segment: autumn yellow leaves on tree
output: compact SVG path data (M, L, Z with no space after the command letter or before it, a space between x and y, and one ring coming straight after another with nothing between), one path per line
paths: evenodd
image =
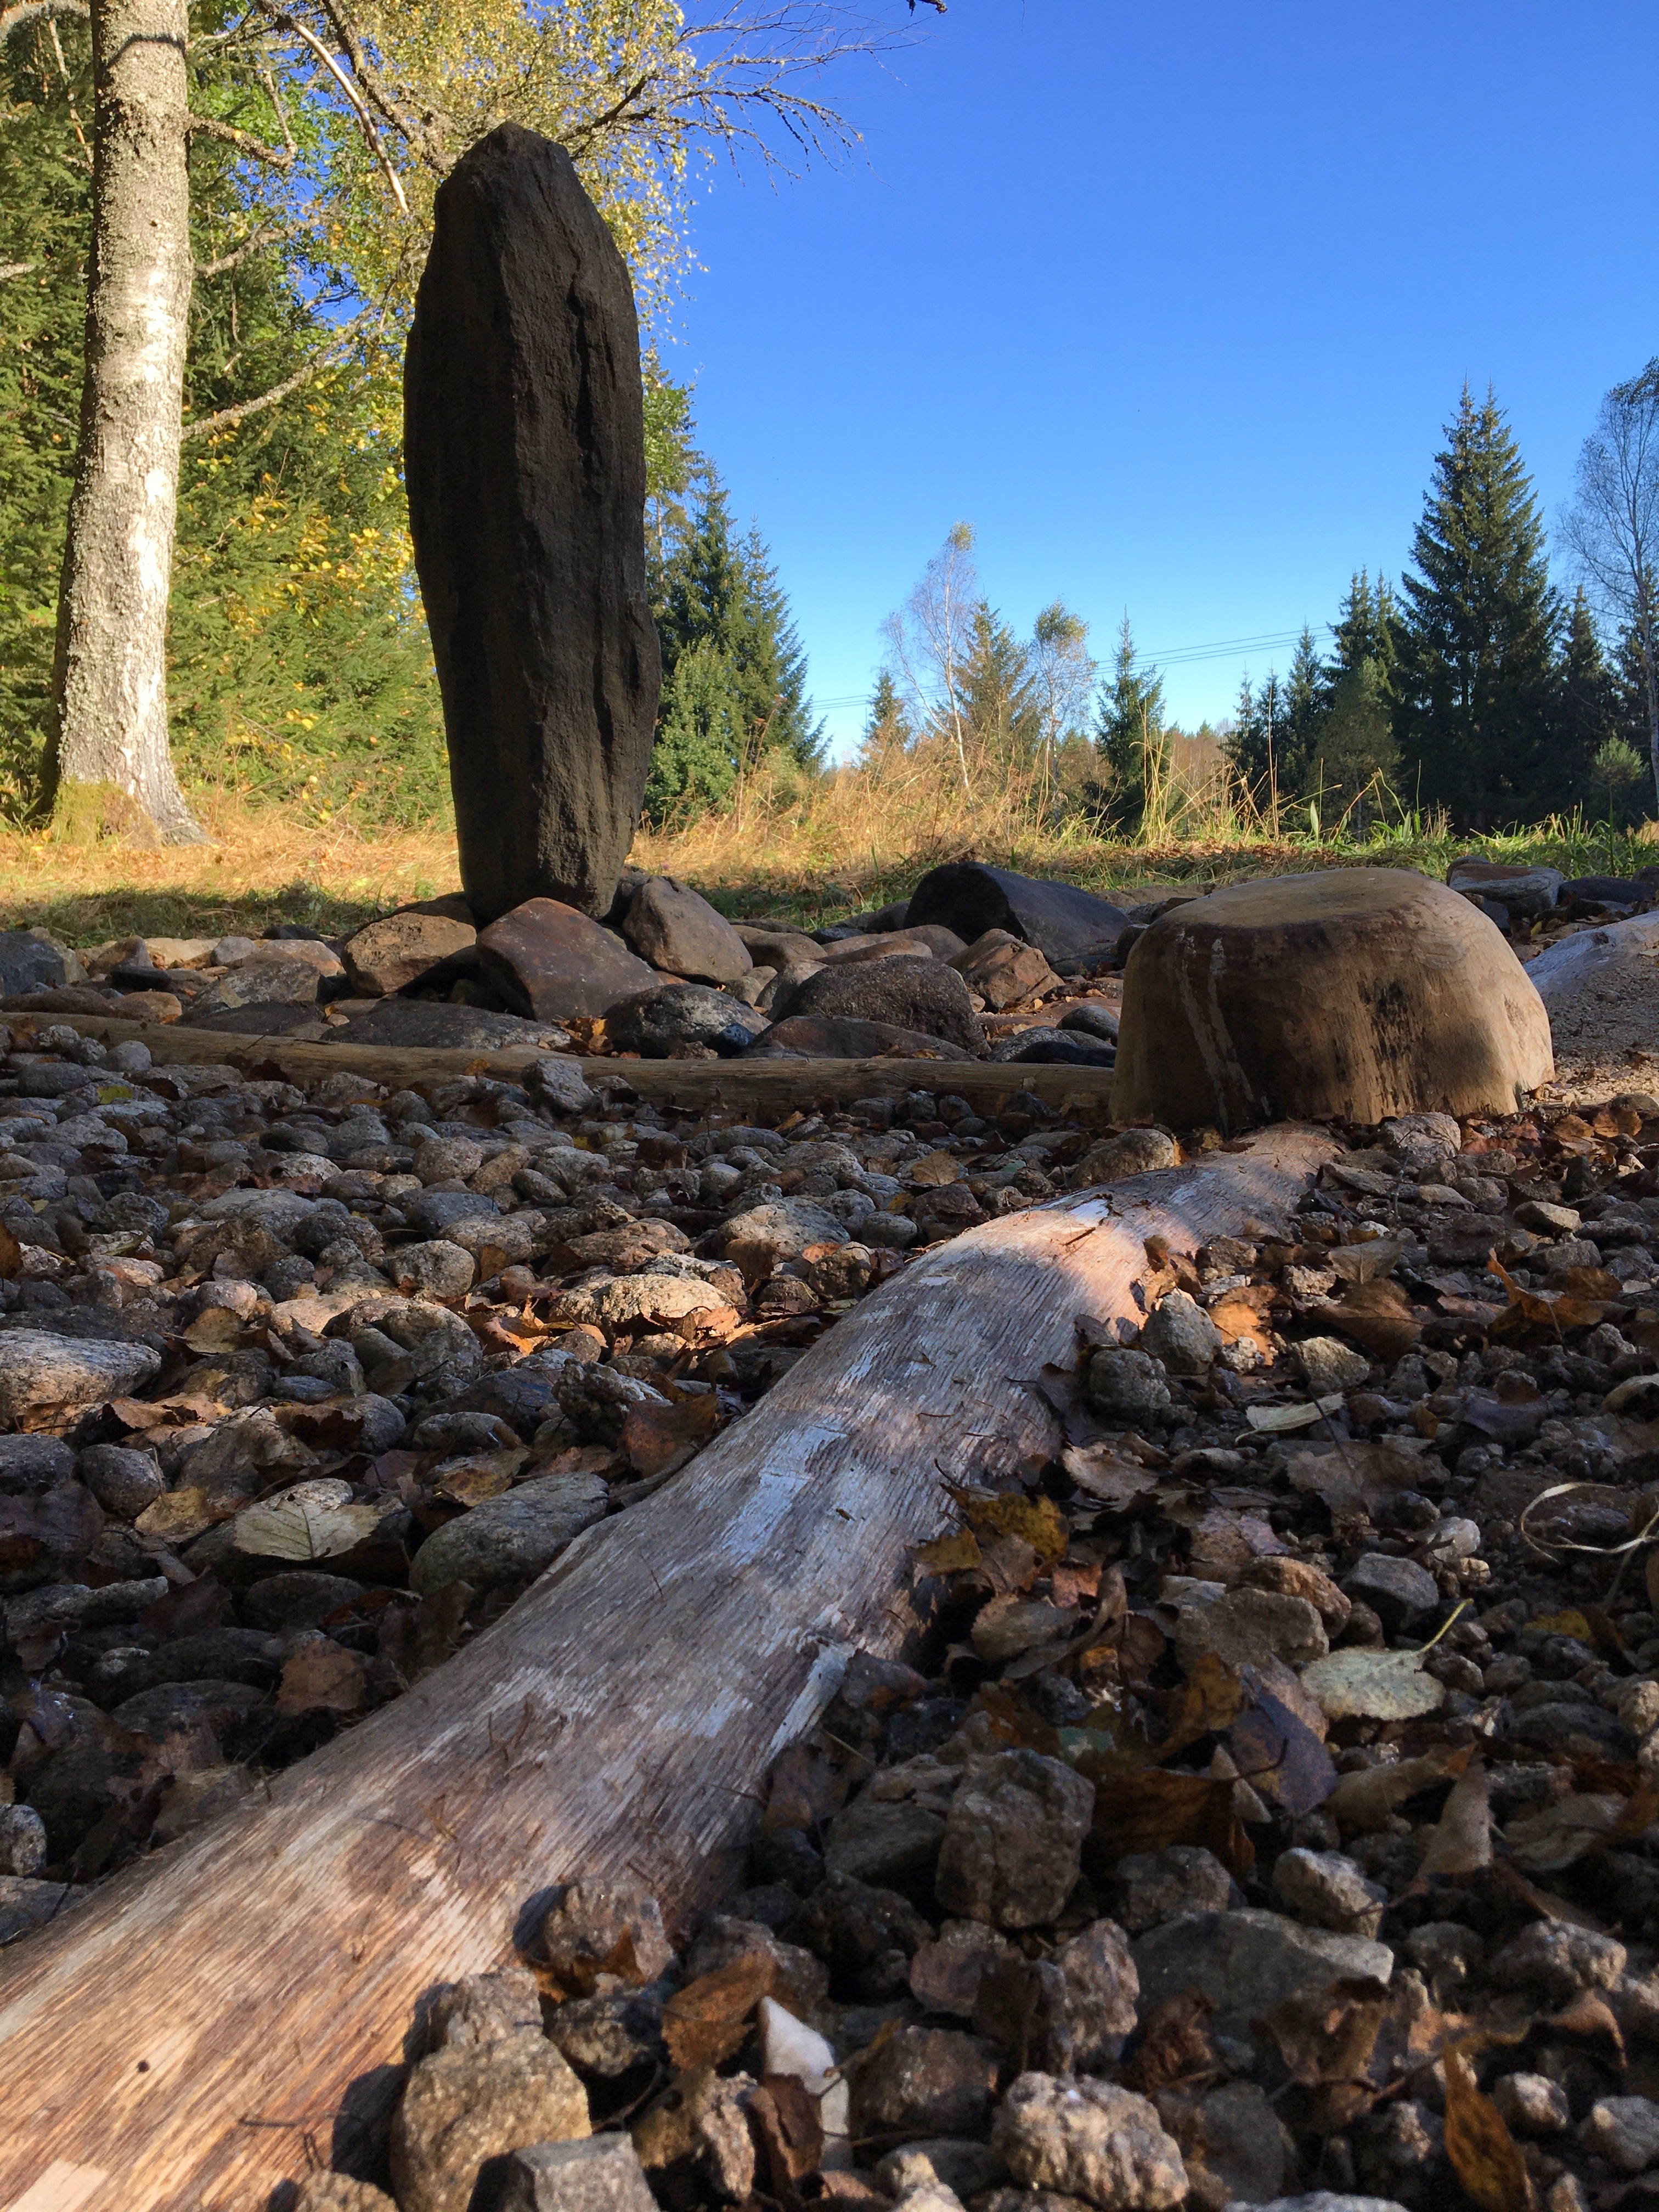
M235 10L216 0L22 0L0 10L0 58L12 106L48 110L69 165L43 274L47 286L84 282L92 344L75 466L61 426L32 521L34 544L58 526L66 537L54 667L46 694L45 797L64 819L106 821L180 840L198 834L173 772L167 711L169 589L202 581L203 558L173 560L179 511L214 473L238 495L209 546L233 540L258 564L258 501L283 514L285 575L281 588L229 592L217 663L198 657L198 677L233 672L262 607L293 613L328 547L326 598L356 585L361 620L424 667L411 600L398 472L401 351L440 180L469 146L501 121L517 121L566 143L629 260L647 330L659 319L684 264L700 162L749 143L769 160L836 147L851 134L819 96L819 71L884 39L836 0L742 0L727 13L690 19L669 0L270 0ZM305 712L271 702L261 741L293 751ZM5 268L27 247L27 208L6 210ZM251 439L280 448L252 477L239 463ZM309 477L314 495L294 515L295 478ZM373 519L339 511L366 494Z

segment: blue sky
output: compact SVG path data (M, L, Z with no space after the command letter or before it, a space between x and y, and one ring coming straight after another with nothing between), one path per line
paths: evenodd
M1569 494L1575 455L1603 390L1659 353L1652 227L1659 178L1655 104L1659 18L1650 0L1307 5L1188 0L954 0L942 21L919 9L916 42L883 65L848 64L824 88L864 135L847 164L776 184L720 167L696 217L698 256L670 367L695 379L699 437L773 547L823 702L866 698L879 660L878 628L958 518L974 524L985 592L1022 630L1057 595L1086 617L1103 659L1127 610L1139 649L1163 654L1328 623L1354 567L1400 573L1439 436L1463 380L1497 386L1549 515ZM1236 647L1170 667L1166 696L1187 723L1229 712L1243 674L1287 665L1288 647ZM828 708L838 748L856 737L860 706Z

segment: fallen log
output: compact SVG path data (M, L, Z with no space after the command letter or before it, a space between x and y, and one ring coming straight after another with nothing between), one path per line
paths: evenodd
M641 1097L661 1105L780 1113L870 1097L898 1097L913 1090L956 1094L990 1108L1023 1091L1058 1109L1107 1115L1111 1108L1113 1074L1110 1069L1006 1063L900 1059L690 1061L599 1058L574 1061L586 1076L620 1075ZM477 1074L512 1081L546 1053L520 1047L488 1053L470 1049L421 1049L344 1043L297 1042L283 1036L258 1036L81 1014L11 1017L10 1026L20 1034L23 1018L39 1026L66 1026L112 1045L132 1038L146 1045L156 1064L222 1064L305 1085L343 1071L393 1085L412 1086Z
M588 1531L491 1630L390 1706L266 1786L260 1799L131 1868L0 1964L0 2077L7 2083L0 2201L9 2212L209 2212L261 2205L276 2182L305 2171L308 2137L328 2165L361 2161L395 2096L415 2000L434 1982L500 1965L546 1887L584 1871L637 1876L679 1921L738 1877L768 1764L823 1710L851 1649L896 1653L913 1628L907 1553L950 1522L945 1482L1049 1458L1059 1443L1055 1417L1036 1385L1044 1364L1075 1360L1077 1316L1133 1317L1152 1235L1185 1252L1218 1234L1285 1233L1285 1213L1335 1146L1317 1131L1279 1127L1249 1148L1009 1217L927 1253L843 1320L758 1406L651 1500Z

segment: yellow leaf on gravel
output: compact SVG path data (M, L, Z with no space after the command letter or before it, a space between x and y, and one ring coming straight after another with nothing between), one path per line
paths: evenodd
M1588 1644L1594 1642L1594 1632L1583 1613L1575 1609L1570 1609L1540 1617L1528 1624L1528 1631L1572 1637Z
M937 1575L969 1570L980 1565L982 1554L977 1539L970 1529L961 1529L917 1548L914 1554L917 1565Z
M1495 2105L1480 2090L1463 2045L1453 2044L1442 2053L1445 2090L1445 2146L1449 2160L1464 2191L1482 2212L1533 2212L1537 2202L1531 2179L1521 2153Z
M964 1500L963 1510L969 1526L978 1535L1015 1535L1030 1543L1040 1559L1056 1560L1065 1557L1070 1534L1067 1522L1054 1502L1048 1498L1029 1498L1017 1495L1001 1495L988 1498L973 1498Z

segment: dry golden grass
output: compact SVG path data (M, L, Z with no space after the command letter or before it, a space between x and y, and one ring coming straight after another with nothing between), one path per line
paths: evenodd
M199 810L212 842L202 847L138 850L114 841L80 846L62 843L48 832L0 836L0 922L10 929L41 924L82 947L130 935L255 934L279 921L301 921L331 933L355 927L392 906L459 890L459 872L453 829L366 834L349 825L319 827L272 809L251 811L229 800L207 803Z

